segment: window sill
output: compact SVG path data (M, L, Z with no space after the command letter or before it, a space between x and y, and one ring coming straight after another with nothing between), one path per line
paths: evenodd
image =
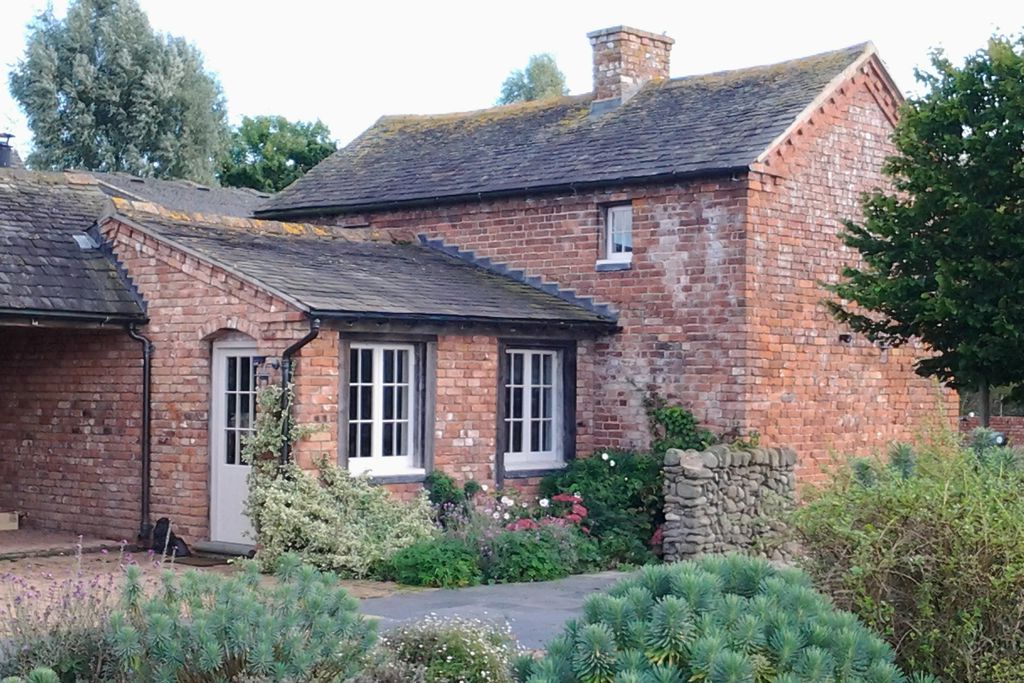
M632 259L624 260L615 260L605 259L596 261L595 268L596 272L610 272L628 270L632 269Z
M566 463L539 464L518 468L510 469L506 467L503 473L504 479L517 479L542 477L562 470L566 467Z
M373 475L371 474L370 479L371 483L380 484L424 483L426 476L425 470L420 469L418 470L411 470L407 472L399 472L387 474Z

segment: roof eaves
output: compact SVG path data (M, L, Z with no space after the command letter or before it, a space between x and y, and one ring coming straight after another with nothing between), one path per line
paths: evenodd
M132 324L143 324L148 322L148 317L142 310L136 315L130 315L64 310L24 309L0 308L0 326L5 321L22 321L26 324L31 324L35 320L56 321L66 323L83 323L92 326L101 326L109 325L122 326Z
M100 228L112 221L121 223L177 250L216 267L278 298L305 313L309 313L309 306L293 296L263 281L248 274L221 260L196 250L137 221L114 211L103 216L96 225Z
M298 205L261 209L254 212L255 218L268 220L317 216L329 213L368 212L451 204L517 197L535 194L549 194L561 192L578 192L625 184L662 183L699 178L710 178L728 176L738 173L747 173L750 165L734 165L726 167L710 167L691 170L645 175L628 176L590 181L581 181L535 185L516 188L457 194L416 197L407 199L359 202L340 204Z
M311 309L309 313L311 317L317 317L325 319L359 321L481 325L483 324L549 328L558 327L565 329L589 329L604 332L609 332L619 329L616 322L598 319L588 320L543 319L500 316L478 316L451 314L438 314L403 312L371 312L321 309Z
M570 290L561 288L556 284L543 281L540 277L526 275L524 271L510 268L503 264L495 263L489 258L480 258L472 251L463 250L456 246L446 244L443 239L436 238L432 239L421 233L418 237L423 245L449 255L469 264L483 269L494 274L509 278L515 281L546 293L587 311L597 316L609 324L617 324L618 313L610 305L595 302L592 297L582 297Z

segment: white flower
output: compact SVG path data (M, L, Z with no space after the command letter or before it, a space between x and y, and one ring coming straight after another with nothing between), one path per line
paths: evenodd
M525 502L524 501L521 505L522 508L524 509L528 508L528 504Z
M607 452L605 452L601 454L601 456L602 460L607 461L608 461L610 456L609 455Z
M615 466L615 462L616 461L612 460L608 462L610 467L614 467Z
M493 518L496 519L500 519L501 515L502 514L496 511L493 514Z
M483 492L487 492L489 489L489 488L487 484L483 484L482 486L481 484L481 489Z
M510 498L507 496L502 496L500 500L501 504L508 507L514 505L514 501Z
M549 507L550 503L549 499L545 498L541 499L540 499L539 503L540 507L545 508Z
M510 519L510 515L507 511L503 516L505 520L509 520Z

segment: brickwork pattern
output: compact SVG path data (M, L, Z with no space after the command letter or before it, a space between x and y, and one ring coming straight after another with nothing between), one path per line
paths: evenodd
M860 217L860 194L887 184L881 172L885 157L894 151L889 138L892 128L885 101L878 101L877 81L862 71L848 81L801 126L792 145L786 144L774 174L756 174L751 183L747 277L751 307L751 342L741 380L747 388L748 427L759 430L768 444L786 443L802 455L797 474L802 482L821 480L831 454L867 454L893 441L911 439L920 425L944 411L951 420L956 413L956 395L915 374L912 366L924 351L918 344L885 351L856 335L847 343L840 338L850 331L832 318L823 304L827 294L818 283L838 281L842 267L857 261L858 254L841 243L837 236L844 220Z
M578 370L578 413L579 452L587 453L598 447L645 448L650 440L643 398L648 391L693 407L700 419L725 432L743 425L742 388L731 380L744 348L745 302L743 296L746 193L745 181L724 179L663 186L622 188L598 192L482 202L450 207L376 213L359 216L324 216L316 220L344 225L360 221L407 238L418 232L440 237L482 257L488 257L615 306L623 332L588 343ZM632 201L635 252L631 270L596 273L603 208L610 202Z
M136 538L139 520L140 443L141 425L141 347L122 330L86 331L80 330L6 327L0 335L0 354L4 359L4 372L0 374L0 467L0 510L16 510L27 515L23 522L28 527L59 529L116 540Z

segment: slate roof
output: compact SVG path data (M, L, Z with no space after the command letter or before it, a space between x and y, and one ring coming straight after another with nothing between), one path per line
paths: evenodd
M420 320L436 322L461 321L614 327L614 315L584 299L575 299L566 293L549 291L492 271L425 244L396 243L383 236L329 227L249 219L180 214L151 205L115 200L116 218L120 218L263 286L313 314L325 317Z
M660 177L676 177L742 169L750 165L794 122L835 77L873 48L864 44L778 64L650 83L622 106L591 116L591 94L447 115L382 117L367 131L272 198L256 215L289 215L329 208L337 211L494 194L523 194L537 189L607 184Z
M100 248L84 249L76 242L75 235L82 236L96 221L109 199L88 179L60 174L46 174L8 168L0 170L0 314L54 315L64 318L121 321L145 319L145 315L129 284L118 272L116 265Z
M85 172L98 181L102 190L110 196L155 203L171 209L219 215L249 217L270 198L270 194L246 188L233 188L203 185L189 180L168 180L139 177L121 173Z

